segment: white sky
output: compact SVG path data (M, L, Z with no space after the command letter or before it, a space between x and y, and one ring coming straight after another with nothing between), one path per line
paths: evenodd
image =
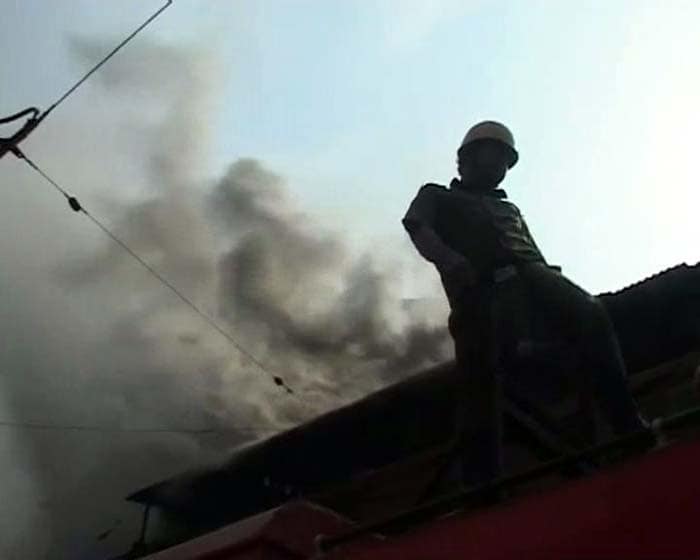
M700 6L693 1L547 1L467 2L375 1L317 2L307 1L209 2L178 0L147 34L169 43L203 48L221 70L222 93L217 111L207 116L213 141L209 166L213 175L238 156L256 156L289 179L291 189L305 208L363 244L392 244L402 239L399 219L418 186L427 181L447 182L453 173L454 149L467 127L482 118L501 119L512 127L522 158L504 185L520 205L546 255L590 291L612 290L679 261L698 261L697 239L700 233L694 210L697 200L692 153L698 122L700 34L694 33ZM160 5L156 2L3 0L3 51L13 53L0 68L0 112L8 113L31 103L46 107L81 71L67 54L66 39L72 35L110 39L121 36ZM61 108L65 116L82 110L79 93ZM139 49L138 40L127 48Z

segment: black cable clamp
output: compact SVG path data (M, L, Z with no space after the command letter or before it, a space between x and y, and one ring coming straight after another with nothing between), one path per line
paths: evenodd
M44 117L36 107L30 107L7 117L0 118L0 125L11 123L24 117L31 114L19 130L9 137L0 137L0 159L9 152L13 153L16 157L21 158L22 156L17 146L28 137L31 132L40 124Z

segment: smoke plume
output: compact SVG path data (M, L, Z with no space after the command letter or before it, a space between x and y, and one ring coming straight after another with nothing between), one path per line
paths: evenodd
M92 558L124 551L136 537L140 512L122 500L129 492L190 467L221 459L239 444L301 422L445 358L450 349L439 314L418 314L396 289L402 271L349 248L340 236L289 202L285 180L258 160L236 158L219 178L211 179L207 159L220 70L205 53L140 42L138 49L124 51L96 75L80 109L68 110L37 132L26 150L64 183L127 244L232 335L268 372L261 370L89 222L69 213L37 177L15 163L2 172L13 190L0 215L7 234L0 239L3 266L0 271L2 419L45 426L0 433L0 461L7 488L0 525L3 558ZM90 41L73 41L71 51L87 67L106 47ZM289 397L271 382L270 373L282 376L296 394ZM75 426L70 430L50 430L51 425Z

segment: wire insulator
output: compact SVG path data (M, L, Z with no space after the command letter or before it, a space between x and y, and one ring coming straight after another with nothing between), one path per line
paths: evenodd
M295 394L292 390L285 382L280 376L274 376L273 379L275 384L281 388L282 388L289 394Z
M77 198L72 196L68 196L67 198L69 205L74 212L79 212L83 211L83 209L80 203Z

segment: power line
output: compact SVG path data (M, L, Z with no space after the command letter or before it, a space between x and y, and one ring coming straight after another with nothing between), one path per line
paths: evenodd
M33 107L28 108L11 115L7 117L0 118L0 125L9 123L19 119L28 115L32 115L27 118L37 118L40 112L37 108Z
M84 214L115 243L119 246L155 278L179 298L185 304L205 321L221 335L242 355L248 359L262 371L270 377L276 385L284 390L289 394L294 394L293 390L287 385L282 377L273 373L266 368L264 364L248 351L229 333L219 325L216 321L197 306L191 299L149 264L99 220L83 207L76 197L71 195L18 148L15 148L15 155L24 161L34 170L38 173L62 195L66 198L72 210Z
M147 434L174 434L197 435L215 435L226 434L255 435L276 433L276 430L267 429L261 430L250 428L241 429L237 428L201 429L173 428L142 428L114 427L94 425L78 425L80 424L69 425L35 422L27 422L0 420L0 427L14 429L40 431L82 432L105 433L124 433Z
M38 109L32 107L0 120L0 124L11 122L27 115L32 115L19 131L9 138L0 138L0 158L8 152L23 160L66 198L72 210L83 213L115 243L119 246L160 282L225 338L243 355L265 373L270 376L276 385L290 394L295 394L281 377L272 373L257 359L240 344L211 317L200 309L195 303L151 266L108 228L81 205L77 198L72 196L40 168L20 150L19 144L33 132L45 118L120 50L171 5L173 0L167 0L165 4L153 14L115 47L72 86L54 103L44 112L40 114Z
M146 27L171 5L173 0L167 0L165 4L129 35L121 42L90 70L70 88L54 103L41 115L41 120L47 116L67 98L74 92L91 76L139 33Z
M10 116L0 119L0 124L6 124L27 115L32 114L21 128L9 138L0 138L0 159L10 151L19 158L19 144L23 141L41 124L44 119L121 49L171 5L173 0L167 0L167 2L114 48L72 86L55 102L47 110L42 113L35 107L31 107Z

